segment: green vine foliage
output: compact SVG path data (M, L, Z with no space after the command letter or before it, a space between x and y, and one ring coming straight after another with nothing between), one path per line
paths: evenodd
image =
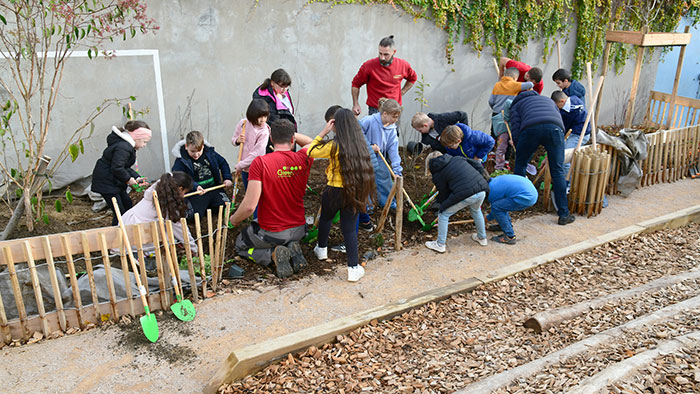
M594 69L602 56L605 45L605 34L612 22L617 30L641 30L646 24L652 32L669 32L674 30L683 16L689 17L694 24L700 21L700 0L462 0L309 0L309 3L329 3L333 6L352 4L388 4L409 14L415 19L432 20L438 28L445 30L447 34L446 54L449 64L454 62L455 41L470 46L479 54L488 46L496 57L503 55L516 59L531 39L544 44L542 61L546 62L557 40L567 37L570 30L576 28L576 47L571 68L574 78L580 78L587 62L592 62ZM633 51L630 45L614 44L609 61L620 71Z

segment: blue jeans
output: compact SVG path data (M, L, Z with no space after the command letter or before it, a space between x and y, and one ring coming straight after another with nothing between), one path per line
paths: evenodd
M491 212L486 216L487 220L496 220L503 232L509 237L514 237L515 235L509 214L510 211L520 211L533 205L530 200L518 196L516 197L507 197L491 202Z
M514 172L515 175L526 176L526 168L534 153L540 145L544 146L547 153L548 162L552 179L554 195L559 217L568 217L570 213L568 207L566 191L566 182L563 164L564 158L564 135L562 130L559 126L552 124L540 124L522 130L518 139Z
M571 134L565 141L565 149L572 149L577 147L580 135L576 134ZM565 177L567 173L568 174L571 164L570 162L564 164L564 169ZM590 138L590 134L584 136L581 146L586 145ZM567 184L568 186L568 181Z
M450 217L462 209L468 206L471 212L472 217L476 226L477 232L479 239L485 239L486 235L485 224L483 214L481 211L481 206L485 198L486 193L482 191L471 196L447 208L438 214L438 235L437 240L438 244L443 245L446 243L447 232Z
M377 160L374 168L375 174L375 179L379 203L382 208L385 205L392 187L393 187L393 180L390 172L382 159L377 155L379 154L375 152ZM391 208L395 209L396 207L395 199L391 204Z

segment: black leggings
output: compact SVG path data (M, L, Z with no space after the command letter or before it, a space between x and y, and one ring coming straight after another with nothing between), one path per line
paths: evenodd
M108 206L113 212L112 226L118 225L118 221L114 207L112 201L112 197L115 197L121 214L123 215L126 211L132 208L133 202L126 191L122 191L116 194L99 193L105 200Z
M327 186L324 190L321 197L321 212L318 227L318 247L327 247L330 230L334 216L340 209L340 226L345 244L348 263L350 267L357 266L359 262L358 241L356 225L357 225L358 213L352 208L348 207L344 207L343 190L342 188Z

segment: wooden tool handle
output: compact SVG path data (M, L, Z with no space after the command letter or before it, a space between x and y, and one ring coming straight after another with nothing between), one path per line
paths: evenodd
M207 192L223 188L225 187L225 184L222 183L222 184L205 189L204 188L204 192L201 194L206 194ZM194 191L184 195L185 198L197 195L200 195L200 193L196 191Z
M153 200L156 210L158 221L160 231L163 244L165 249L166 261L170 270L172 278L176 280L177 276L173 264L173 259L171 255L168 238L167 232L166 232L163 218L162 213L159 202L157 193L154 189L153 194ZM179 299L180 296L179 287L176 283L173 287L175 288L176 295ZM183 231L187 231L184 228ZM157 247L157 245L153 245Z
M418 212L418 210L408 194L405 189L405 188L402 187L402 191L404 195L408 201L414 211ZM377 152L387 167L391 174L395 180L396 176L391 167L384 157L381 152Z
M124 241L126 245L126 251L132 267L137 285L139 288L140 297L148 315L150 315L150 312L148 308L148 304L145 293L145 289L142 284L140 277L139 271L135 260L133 256L131 246L125 226L123 222L118 203L116 197L112 197L112 201L116 216L117 216L119 226L121 230Z

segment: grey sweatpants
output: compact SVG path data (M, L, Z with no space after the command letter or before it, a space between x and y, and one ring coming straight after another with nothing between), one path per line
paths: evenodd
M270 232L261 228L257 222L252 222L250 225L243 229L236 239L235 243L236 253L240 256L248 259L260 265L267 266L272 262L272 253L275 247L279 245L286 245L291 242L300 240L306 235L306 225L295 227L278 232Z

